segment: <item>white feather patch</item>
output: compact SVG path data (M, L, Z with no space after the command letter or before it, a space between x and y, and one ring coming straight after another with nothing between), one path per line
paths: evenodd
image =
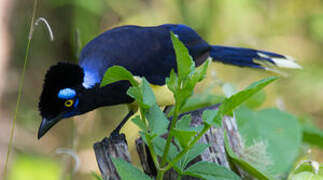
M271 58L278 67L285 68L299 69L303 69L302 66L301 66L294 61L288 59L278 58Z
M260 56L266 58L270 58L275 64L277 66L281 68L285 68L298 69L304 69L298 64L297 64L294 58L290 56L284 56L287 58L277 58L271 57L265 54L261 53L256 53Z

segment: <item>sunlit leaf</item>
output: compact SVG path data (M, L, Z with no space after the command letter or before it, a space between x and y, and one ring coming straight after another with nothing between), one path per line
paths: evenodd
M142 83L138 86L133 86L128 89L127 94L136 100L136 101L141 108L146 109L147 109L151 107L155 104L156 104L156 100L153 92L150 86L148 81L144 78L142 78Z
M221 117L218 113L219 113L219 110L217 109L215 110L205 110L202 115L203 122L204 122L213 126L217 127L221 127L221 120L220 116Z
M312 125L308 124L304 124L303 126L302 124L303 137L303 141L312 145L319 146L317 147L323 148L323 130L316 127Z
M258 92L266 86L274 81L278 79L278 77L268 77L270 78L263 79L259 81L253 83L245 89L241 91L238 92L230 97L231 98L226 99L220 107L220 111L224 114L227 114L232 112L236 107L240 105L244 102L249 98Z
M144 78L142 80L142 85L141 83L140 87L142 91L143 97L143 103L148 106L151 107L155 104L156 104L156 101L155 96L150 86L148 81Z
M238 177L235 173L224 167L211 162L203 161L201 161L194 164L185 170L184 174L196 177L205 179L206 180L240 180L239 175Z
M159 106L155 104L150 108L146 114L146 117L149 123L149 127L152 134L155 135L161 135L167 132L167 128L168 128L169 121L166 117L164 113L160 110Z
M323 176L316 174L312 172L308 172L307 171L303 172L296 174L291 177L291 180L323 180Z
M252 109L255 109L259 107L264 103L266 98L266 94L265 94L264 90L260 90L259 92L252 96L247 100L246 99L245 105Z
M170 75L170 77L168 78L166 78L166 83L168 88L174 93L175 93L177 88L178 80L176 73L175 73L174 69L172 69Z
M138 114L137 116L135 116L132 120L132 122L136 124L139 128L145 132L147 131L146 127L143 121Z
M231 148L229 144L228 139L225 132L225 140L224 138L225 144L225 148L227 153L231 160L241 168L247 172L254 177L258 179L267 180L273 180L274 178L264 172L263 172L256 167L255 167L245 160L238 157L235 153Z
M191 161L205 151L209 146L208 144L202 144L198 143L196 144L185 154L181 160L177 162L177 164L178 168L182 170L183 171L186 167L190 161Z
M190 114L187 114L183 116L176 122L176 129L185 130L192 130L191 123L192 119Z
M172 133L174 137L178 140L182 148L185 148L188 144L189 143L190 143L193 138L197 133L196 131L192 130L184 130L174 129L169 133Z
M93 172L91 172L91 175L97 180L102 180L104 179L100 177L97 173Z
M277 109L266 109L259 111L254 112L247 108L243 107L238 109L235 113L240 133L241 133L245 140L246 145L252 145L256 141L261 141L266 143L267 147L267 151L272 161L272 166L268 167L272 174L283 174L288 172L292 167L296 158L298 157L299 150L301 146L302 138L302 134L301 127L299 123L297 118L289 113L283 112Z
M152 142L154 147L155 152L160 156L162 156L163 152L165 148L166 142L166 140L160 137L155 137ZM176 147L171 143L169 151L167 158L169 161L176 157L176 156L178 153L178 151Z
M123 179L140 180L152 180L149 176L145 174L140 170L135 167L131 164L122 159L111 158L113 163L115 166L118 173L122 180Z
M115 65L109 68L108 69L105 73L101 82L100 87L103 87L109 84L119 81L124 80L128 80L133 86L137 86L138 84L138 83L134 78L132 74L126 69L124 67Z
M179 40L173 32L170 32L171 39L172 41L176 56L177 67L178 75L180 81L183 80L194 70L195 66L194 62L187 49L183 43Z

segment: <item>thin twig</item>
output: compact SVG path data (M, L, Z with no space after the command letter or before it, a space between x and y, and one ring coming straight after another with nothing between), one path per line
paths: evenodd
M47 21L44 17L40 17L36 20L35 25L38 26L40 22L43 22L46 26L47 29L50 37L50 41L54 41L54 37L53 32L51 27Z

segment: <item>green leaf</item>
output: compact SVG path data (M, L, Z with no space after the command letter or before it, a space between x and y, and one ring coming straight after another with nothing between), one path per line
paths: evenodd
M192 75L190 82L194 87L196 83L199 82L205 78L208 66L210 64L211 60L209 59L202 64L202 65L195 69Z
M255 109L259 107L264 103L266 98L266 94L265 94L264 90L260 90L260 91L251 97L247 100L246 99L245 105L250 108L253 109Z
M150 133L154 135L161 135L167 132L169 121L165 116L166 115L162 112L157 104L156 104L152 106L145 115L149 123L148 126L151 132Z
M127 91L127 93L130 97L134 98L139 106L145 108L150 108L146 106L148 105L144 105L143 100L143 95L141 90L140 87L134 86L130 87Z
M171 39L172 41L176 56L177 68L178 76L180 81L186 79L189 74L194 70L195 66L194 62L187 49L183 43L177 38L173 32L170 32Z
M303 142L309 143L309 144L317 146L321 148L323 148L323 130L320 129L312 125L306 123L302 126L303 136Z
M97 173L93 171L92 173L91 171L91 175L97 180L102 180L104 179L100 177Z
M138 126L142 131L143 129L143 132L146 132L147 130L145 125L143 121L138 114L137 116L135 116L132 120L132 122Z
M310 160L308 161L304 160L306 161L300 162L302 164L298 164L296 168L292 171L292 175L298 174L303 172L318 173L318 175L322 176L323 178L323 164L317 164L320 166L318 167L313 167L311 163L312 163L315 161ZM316 163L319 163L318 162L314 162ZM319 169L314 169L317 168Z
M225 147L226 151L231 160L241 168L247 172L254 177L258 179L267 180L273 180L274 178L262 171L253 166L249 163L243 159L239 158L231 148L229 144L227 136L225 131L224 139L225 145Z
M184 148L191 142L193 138L197 133L196 131L192 130L184 130L174 129L169 133L172 133L174 137L178 140L182 148Z
M272 166L267 167L273 175L285 174L291 169L295 161L298 156L299 150L301 146L302 140L302 134L301 127L299 123L297 118L289 113L283 112L277 109L266 109L259 111L254 112L245 107L240 107L235 113L240 133L241 133L245 140L246 145L249 146L255 142L262 142L266 143L267 147L267 151L272 161Z
M262 89L269 84L278 79L278 77L270 77L253 83L245 89L233 95L229 98L226 99L220 107L220 110L223 115L229 114L230 113L237 107L244 102L253 95L260 91Z
M166 78L166 82L168 89L169 89L174 93L175 93L177 88L178 80L177 76L173 68L170 73L170 77L168 78Z
M134 79L133 75L126 69L124 67L115 65L109 68L108 69L105 73L101 82L100 87L103 87L109 84L119 81L124 80L128 80L132 85L133 86L138 86L138 82Z
M223 102L225 98L220 96L217 96L213 94L201 94L197 95L194 95L187 100L185 104L182 108L181 113L192 111L202 108L214 105Z
M194 146L183 156L181 160L176 163L176 166L183 171L191 160L192 160L205 151L209 146L208 144L204 144L196 143L198 144L194 144Z
M226 168L222 166L217 165L217 164L205 161L201 161L194 164L185 170L184 174L187 175L205 179L206 180L240 180L240 178L233 172Z
M185 88L177 89L177 92L175 94L176 104L178 105L179 109L183 109L182 108L185 104L187 100L193 93L193 88L187 88L183 87Z
M191 124L192 118L191 119L191 114L187 114L183 116L176 122L176 129L183 130L192 130Z
M150 86L148 81L144 78L142 78L142 83L138 86L134 86L129 88L127 92L127 94L136 100L138 105L142 108L145 109L147 109L151 107L156 104L156 100L153 92Z
M111 158L113 163L115 166L118 173L121 178L121 179L125 179L125 180L129 179L134 180L152 180L149 176L145 174L141 171L135 167L131 164L122 159Z
M204 122L210 125L217 127L221 127L221 119L219 114L219 110L217 109L215 110L205 110L202 115L203 122Z
M156 104L156 101L155 96L153 92L151 87L150 86L148 81L144 78L142 80L142 84L140 86L141 90L142 88L143 99L143 103L149 107L151 107Z
M296 174L291 177L291 180L323 180L323 176L316 174L315 174L311 172L305 172L307 171Z
M158 137L155 137L152 141L154 149L157 154L157 155L162 156L163 152L165 148L166 142L166 140L162 138L157 136ZM169 152L167 158L168 162L169 161L175 158L178 153L177 149L174 144L171 143L170 146Z

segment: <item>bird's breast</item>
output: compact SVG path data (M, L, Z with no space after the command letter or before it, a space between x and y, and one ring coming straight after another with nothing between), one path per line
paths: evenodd
M150 84L151 87L156 99L158 105L161 106L166 106L175 104L175 100L173 94L168 88L166 84L164 85L160 85ZM138 76L134 76L135 80L139 83L143 82L142 81L142 78Z
M163 86L156 85L152 85L151 83L151 87L156 98L157 104L160 106L164 106L171 105L175 104L175 100L173 96L173 94L167 87L167 85L161 85Z

